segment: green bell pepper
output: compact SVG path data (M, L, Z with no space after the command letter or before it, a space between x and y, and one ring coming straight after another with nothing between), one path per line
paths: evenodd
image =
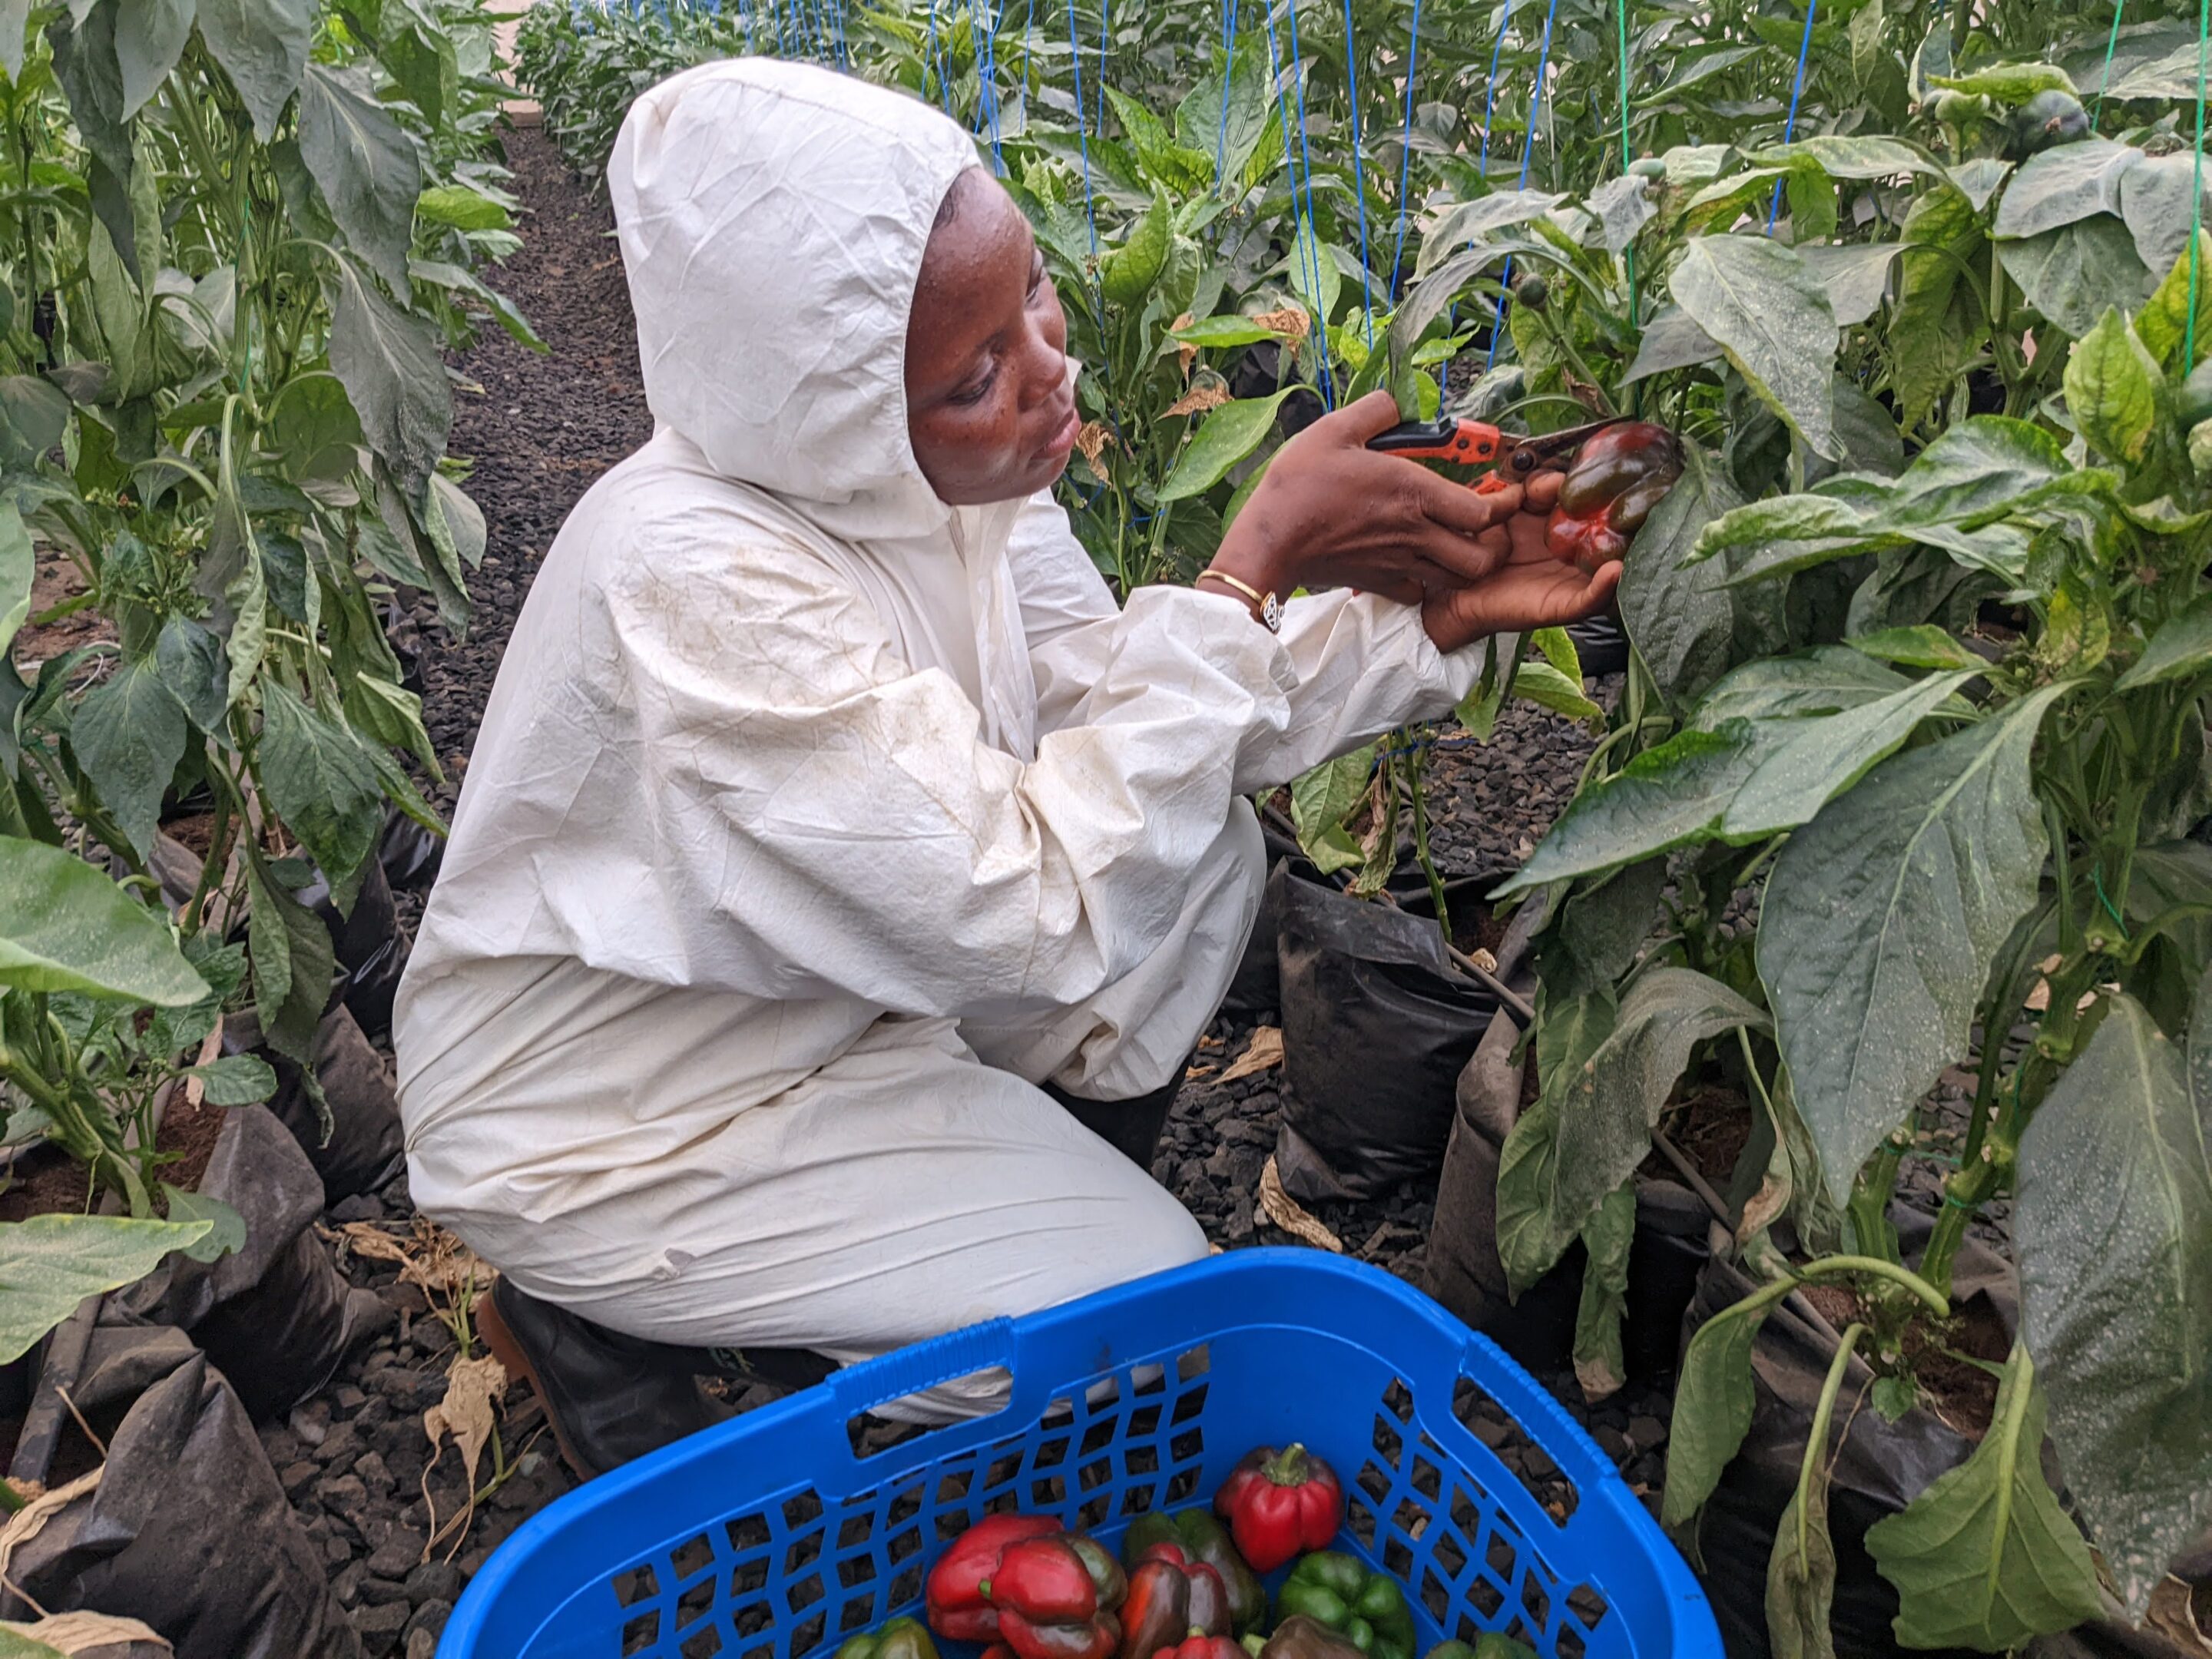
M1400 1586L1388 1574L1370 1571L1357 1558L1340 1552L1322 1551L1306 1555L1293 1566L1276 1600L1278 1619L1301 1614L1347 1638L1370 1659L1414 1659L1417 1632Z
M837 1648L834 1659L939 1659L927 1628L911 1617L897 1617L888 1621L877 1631L855 1634Z
M1499 1632L1482 1632L1473 1645L1454 1639L1444 1641L1430 1649L1425 1659L1540 1659L1534 1649Z

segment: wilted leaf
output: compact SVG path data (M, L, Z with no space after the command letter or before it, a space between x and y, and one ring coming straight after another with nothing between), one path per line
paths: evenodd
M1635 1186L1632 1176L1605 1198L1579 1235L1586 1250L1571 1355L1577 1382L1587 1401L1594 1403L1609 1397L1625 1385L1626 1367L1622 1341L1622 1326L1626 1315L1629 1259L1636 1232Z
M2029 758L2044 714L2065 686L2050 687L1944 740L1893 757L1793 835L1778 858L1764 897L1758 933L1758 965L1800 1110L1818 1148L1831 1199L1843 1205L1864 1159L1904 1119L1947 1063L1966 1051L1976 1001L1997 949L2034 899L2047 845L2029 774Z
M1885 1516L1867 1530L1865 1547L1900 1595L1894 1633L1907 1648L1969 1647L1994 1653L2013 1650L2034 1636L2061 1631L2098 1616L2100 1606L2096 1575L2087 1545L2043 1478L2040 1457L2045 1407L2027 1353L2017 1347L2002 1378L1991 1426L1966 1462L1940 1475L1899 1512Z
M1828 1522L1829 1466L1825 1446L1808 1463L1782 1516L1769 1560L1765 1604L1769 1636L1776 1659L1835 1659L1831 1617L1838 1569Z
M106 1216L47 1213L20 1223L0 1224L0 1364L14 1361L75 1310L85 1297L113 1290L144 1276L171 1250L190 1245L208 1233L210 1224L202 1221L182 1224Z
M2185 1545L2212 1522L2212 1167L2205 1141L2212 1115L2212 973L2197 985L2186 1055L2163 1036L2132 998L2113 997L2089 1044L2053 1087L2021 1139L2013 1233L2021 1268L2022 1338L2051 1395L2052 1433L2068 1480L2130 1613L2138 1616L2152 1588Z
M167 1638L137 1619L88 1611L69 1611L44 1616L33 1623L0 1623L0 1659L76 1659L76 1656L107 1656L119 1651L172 1654L174 1650Z
M1670 1428L1661 1521L1671 1531L1679 1530L1696 1516L1747 1434L1756 1401L1752 1359L1753 1345L1774 1297L1758 1293L1705 1319L1684 1350Z

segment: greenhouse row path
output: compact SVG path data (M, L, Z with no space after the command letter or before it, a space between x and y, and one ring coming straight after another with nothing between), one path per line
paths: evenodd
M387 1314L381 1328L322 1392L262 1432L274 1464L324 1559L368 1658L428 1659L465 1583L518 1525L575 1484L554 1455L541 1411L525 1387L509 1390L500 1405L497 1454L487 1449L475 1484L483 1501L471 1512L461 1462L450 1441L434 1458L422 1413L445 1398L456 1344L429 1297L392 1261L363 1252L362 1235L376 1231L416 1258L416 1277L444 1283L460 1277L448 1239L418 1222L402 1177L378 1194L349 1198L330 1212L327 1233L352 1281L375 1291ZM535 570L570 507L601 472L650 436L626 294L607 204L571 173L538 130L507 136L526 245L498 273L498 283L532 321L550 350L536 355L495 331L453 363L462 386L451 448L474 464L466 485L487 516L489 552L471 584L477 611L465 639L456 646L439 627L428 601L418 599L396 631L418 654L427 725L447 771L441 804L453 805L503 650ZM1297 1242L1270 1220L1256 1198L1285 1103L1280 1065L1266 1063L1274 1015L1217 1021L1170 1121L1154 1170L1222 1248ZM1571 793L1589 738L1573 724L1516 705L1486 746L1451 743L1435 760L1438 860L1455 873L1492 872L1517 864ZM1370 1202L1319 1205L1316 1213L1346 1252L1419 1284L1437 1192L1433 1176ZM1582 1417L1648 1502L1656 1502L1667 1430L1665 1395L1632 1389ZM1496 1425L1476 1424L1541 1494L1556 1478L1547 1459ZM757 1389L729 1401L739 1410L775 1397ZM1559 1378L1553 1392L1575 1405L1571 1379Z

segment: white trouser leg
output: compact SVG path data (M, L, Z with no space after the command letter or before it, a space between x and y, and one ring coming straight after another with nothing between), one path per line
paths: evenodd
M1051 1082L1080 1098L1106 1101L1135 1098L1164 1085L1188 1057L1219 1008L1243 956L1259 906L1265 874L1264 844L1252 809L1240 799L1193 877L1184 908L1166 942L1136 969L1082 1004L1001 1023L963 1022L960 1034L983 1062L1033 1082Z

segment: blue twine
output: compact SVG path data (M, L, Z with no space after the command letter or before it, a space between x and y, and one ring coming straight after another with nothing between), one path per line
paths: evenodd
M1405 118L1401 142L1401 161L1396 238L1387 296L1395 307L1397 301L1403 249L1410 221L1409 183L1411 148L1410 138L1413 117L1419 24L1422 0L1414 0L1409 38L1409 49L1406 78Z
M1478 165L1478 174L1487 183L1487 158L1491 144L1495 106L1495 97L1503 42L1510 26L1514 0L1504 0L1499 26L1494 42L1486 94L1483 134Z
M1285 8L1291 46L1291 76L1297 92L1298 155L1291 154L1285 109L1285 155L1291 177L1291 191L1294 207L1297 198L1300 176L1299 155L1303 155L1305 203L1299 259L1316 304L1320 297L1322 253L1313 215L1310 147L1296 20L1296 0L1287 0ZM1318 368L1319 392L1326 410L1334 407L1327 338L1328 318L1316 315L1316 361ZM1282 98L1279 60L1271 3L1267 13L1272 64L1277 73L1279 105Z
M1526 190L1534 154L1534 131L1547 89L1548 58L1559 0L1548 0L1539 60L1526 130L1523 137L1522 161L1516 189ZM1495 364L1504 305L1504 288L1510 285L1512 262L1510 255L1503 269L1501 292L1494 303L1492 334L1486 370Z
M981 33L977 58L979 91L976 131L988 119L996 176L1006 177L995 79L997 68L995 49L1000 12L995 5L991 9L989 27ZM975 15L988 0L972 0L970 13L971 37L978 33Z
M1342 0L1346 27L1346 70L1353 138L1352 153L1359 224L1363 309L1366 344L1370 354L1373 349L1373 313L1369 237L1364 182L1363 142L1356 75L1356 56L1352 0Z
M1068 0L1067 17L1073 63L1074 99L1085 190L1090 252L1095 261L1098 250L1094 199L1091 173L1089 169L1082 89L1079 44L1074 0Z
M1224 29L1223 86L1214 180L1217 190L1222 183L1224 167L1226 122L1229 111L1235 55L1236 30L1240 7L1239 0L1223 0Z
M1785 146L1793 140L1795 123L1803 86L1810 41L1817 10L1817 0L1808 0L1807 14L1795 76L1784 138ZM1771 237L1774 228L1783 193L1784 180L1778 179L1771 201L1765 234Z
M927 38L925 48L924 92L927 96L928 75L933 70L938 74L939 96L941 107L950 115L950 101L944 73L939 63L937 15L937 0L929 0Z
M1035 59L1034 12L1035 0L1025 0L1025 13L1023 36L1023 48L1024 75L1024 104L1034 98L1034 71Z

